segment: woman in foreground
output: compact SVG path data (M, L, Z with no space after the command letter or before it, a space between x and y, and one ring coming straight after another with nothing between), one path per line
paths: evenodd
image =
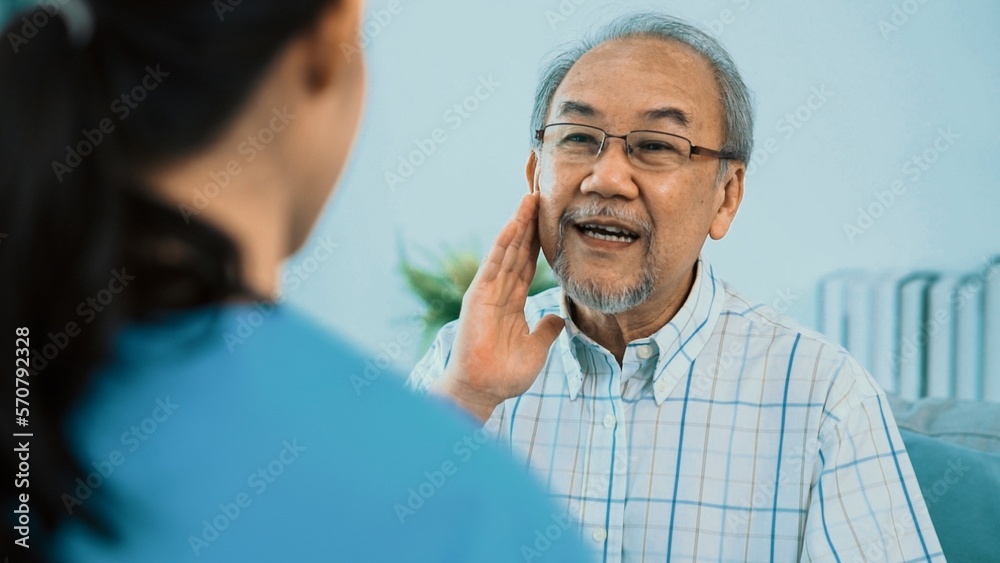
M0 49L0 265L0 327L8 358L26 357L15 377L29 390L23 424L4 414L4 475L18 473L17 447L30 448L30 482L4 492L5 550L13 561L515 561L583 561L567 518L540 501L542 491L482 442L473 428L404 392L394 374L365 374L365 357L280 303L280 262L301 247L347 161L361 112L365 81L362 56L344 57L342 46L356 44L362 0L198 1L66 0L12 16L4 32L12 49ZM528 205L500 238L508 243L532 221ZM13 385L3 404L14 404Z

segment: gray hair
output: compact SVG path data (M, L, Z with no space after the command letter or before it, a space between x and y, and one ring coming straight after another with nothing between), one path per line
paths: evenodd
M724 140L721 150L735 154L738 160L748 163L753 150L753 103L751 95L730 55L718 41L703 31L677 18L656 12L639 12L620 17L587 38L572 44L549 61L541 72L535 95L531 121L532 147L537 150L542 143L535 138L535 131L542 128L545 124L555 92L573 65L586 53L595 47L608 41L636 37L648 37L679 42L690 47L707 59L713 68L723 107ZM719 172L719 180L728 168L728 162L722 159Z

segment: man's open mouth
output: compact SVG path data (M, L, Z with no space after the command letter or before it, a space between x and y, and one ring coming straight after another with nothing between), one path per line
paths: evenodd
M596 239L617 242L629 243L634 241L639 238L639 234L635 232L622 227L609 225L602 225L594 223L580 223L575 225L578 230L584 235Z

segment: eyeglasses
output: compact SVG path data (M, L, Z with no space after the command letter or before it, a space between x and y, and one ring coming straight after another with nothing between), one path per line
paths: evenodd
M557 161L569 164L592 164L601 154L608 138L624 139L626 153L637 166L650 170L666 171L681 167L696 154L719 159L739 159L735 153L714 150L694 145L686 138L663 132L644 130L631 131L624 135L612 135L597 127L568 123L553 123L536 131L536 139L541 142L543 152Z

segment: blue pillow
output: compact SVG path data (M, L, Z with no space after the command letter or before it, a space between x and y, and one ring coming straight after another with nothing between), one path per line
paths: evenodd
M996 561L1000 554L1000 455L958 445L900 427L901 434L945 556L951 561Z

